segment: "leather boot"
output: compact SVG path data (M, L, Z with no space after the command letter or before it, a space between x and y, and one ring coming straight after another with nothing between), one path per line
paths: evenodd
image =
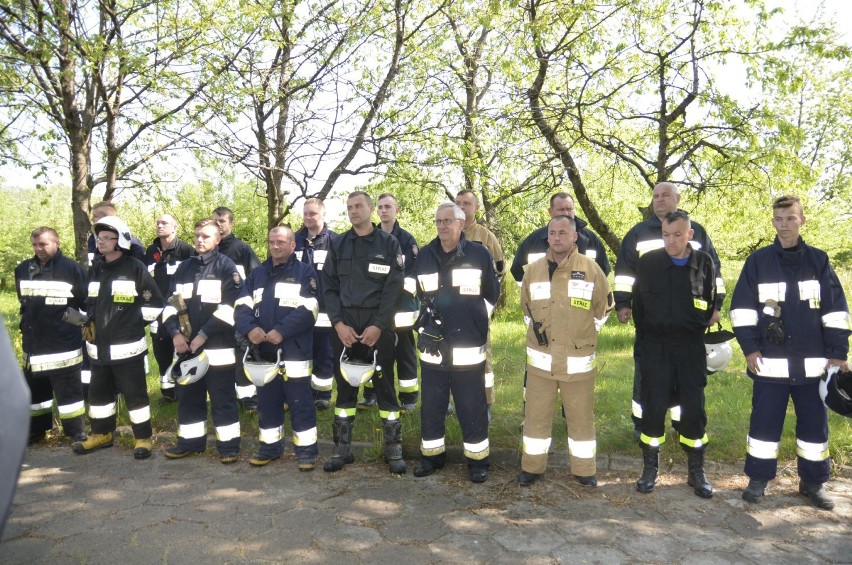
M813 505L818 508L826 510L831 510L835 508L835 503L824 488L822 483L813 483L800 480L799 485L799 493L808 497Z
M350 464L354 462L354 456L351 450L351 435L354 422L354 418L346 417L344 418L335 418L332 423L333 431L334 446L331 459L324 463L323 470L327 472L334 472L342 470L345 464Z
M72 444L72 450L78 454L87 454L99 449L113 447L113 433L110 432L106 434L93 434L84 441L80 442L76 442Z
M660 448L642 444L643 454L643 472L636 484L637 491L644 493L649 493L653 491L658 478L659 462L659 454Z
M751 503L755 503L764 497L768 482L769 481L751 478L746 488L742 494L742 499Z
M712 487L706 478L704 468L704 448L685 448L688 456L688 485L693 488L695 494L702 498L712 498L713 494Z
M407 470L405 462L402 457L401 434L401 421L396 420L392 421L385 421L383 426L384 444L384 456L389 468L390 472L396 474L405 474Z

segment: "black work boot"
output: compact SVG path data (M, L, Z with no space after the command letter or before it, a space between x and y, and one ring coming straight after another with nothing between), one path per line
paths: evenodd
M637 491L644 493L649 493L653 491L658 478L659 462L659 454L660 448L642 444L643 454L643 472L636 484Z
M695 494L702 498L712 498L713 494L713 490L705 475L704 466L704 458L705 448L691 448L685 447L688 457L688 485L693 488Z
M401 434L401 421L397 420L385 421L383 426L384 444L384 456L390 472L396 474L405 474L407 470L405 462L402 457Z
M799 486L799 493L808 497L813 505L818 508L826 510L832 510L835 506L835 502L828 494L824 488L822 483L811 483L800 479Z
M332 458L324 463L323 470L327 472L334 472L342 470L345 464L350 464L354 462L354 456L351 450L351 435L354 422L354 418L344 417L346 418L335 418L332 423L333 431L334 447L332 453Z
M742 494L742 499L751 503L756 503L764 496L768 481L751 478L746 488Z

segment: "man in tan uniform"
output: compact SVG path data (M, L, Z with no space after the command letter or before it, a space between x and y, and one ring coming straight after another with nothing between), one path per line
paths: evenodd
M543 475L547 465L547 456L551 441L553 411L557 394L561 394L567 425L571 472L582 486L596 487L596 449L594 411L594 381L597 371L594 365L598 333L613 305L612 295L605 275L595 261L577 251L577 234L575 221L567 216L556 216L548 225L548 250L545 257L530 264L523 279L521 300L524 313L530 320L527 335L527 378L523 441L522 469L517 482L522 486L530 486Z
M466 239L483 245L489 252L494 260L496 273L501 286L505 273L505 263L502 249L496 236L486 227L476 222L476 214L480 208L480 204L476 195L471 190L462 190L456 195L455 203L465 212L464 234ZM485 373L486 398L489 409L489 422L490 420L490 407L494 402L495 398L494 389L494 374L491 361L491 345L489 332L487 343Z

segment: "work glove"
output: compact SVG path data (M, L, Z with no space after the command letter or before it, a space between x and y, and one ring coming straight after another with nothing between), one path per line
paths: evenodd
M95 324L93 320L88 320L82 327L82 336L83 340L94 344L96 337L96 331Z
M418 350L425 354L438 357L444 362L449 360L449 348L442 334L440 321L436 320L431 314L427 312L421 318L418 330Z
M85 315L75 308L69 306L63 313L62 317L62 321L75 326L79 327L83 327L89 320L88 316Z

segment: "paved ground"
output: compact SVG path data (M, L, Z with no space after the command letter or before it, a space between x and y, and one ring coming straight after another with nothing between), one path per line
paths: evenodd
M549 470L545 480L523 490L514 481L518 469L510 453L498 454L488 483L471 485L462 466L455 464L425 479L389 476L383 464L359 461L337 474L298 472L292 454L261 469L250 468L245 453L240 464L224 466L210 455L170 462L159 451L148 461L133 461L130 449L117 447L77 457L64 445L31 448L27 454L12 511L0 544L0 563L82 563L103 564L196 563L280 563L296 559L299 563L525 563L773 563L852 563L852 479L836 478L828 488L838 502L834 512L818 511L795 493L796 481L789 475L772 483L770 495L759 505L748 505L739 498L746 478L721 468L709 475L717 492L712 500L698 499L686 485L682 469L665 473L655 492L646 496L634 491L640 461L626 458L600 458L599 489L584 489L569 479L564 466ZM331 452L325 444L320 454Z

